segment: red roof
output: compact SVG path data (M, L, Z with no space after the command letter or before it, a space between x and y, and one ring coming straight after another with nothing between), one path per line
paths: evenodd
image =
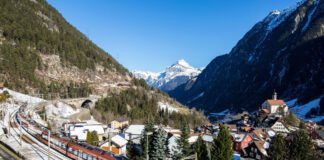
M269 113L269 110L267 109L263 109L261 110L265 113Z
M267 104L268 103L272 106L273 105L277 105L282 106L280 105L285 105L285 102L282 100L267 100Z

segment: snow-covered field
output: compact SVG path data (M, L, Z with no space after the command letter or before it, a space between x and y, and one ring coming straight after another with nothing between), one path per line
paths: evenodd
M310 118L307 118L305 117L308 112L313 108L319 107L320 101L321 98L316 98L318 99L315 99L306 104L302 105L298 105L296 102L298 101L295 99L291 100L287 102L287 104L289 107L291 112L292 112L298 116L300 118L308 121L319 122L322 120L324 120L324 116L318 116Z

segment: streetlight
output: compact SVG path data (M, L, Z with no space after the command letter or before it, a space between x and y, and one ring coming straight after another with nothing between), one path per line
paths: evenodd
M149 151L148 142L148 136L153 134L153 132L147 132L146 135L146 160L149 160L149 152L148 149Z

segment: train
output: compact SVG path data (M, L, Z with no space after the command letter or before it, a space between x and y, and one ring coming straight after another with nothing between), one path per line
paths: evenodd
M83 143L79 143L73 140L59 136L54 134L50 134L50 147L55 150L59 152L69 158L76 160L81 160L79 159L86 160L126 160L127 158L123 156L118 156L114 155L111 153L103 150L97 147L93 146ZM39 141L46 145L48 145L48 141L49 135L48 130L44 127L34 122L28 122L31 120L27 121L25 116L21 115L20 114L18 118L18 113L16 118L18 122L22 124L22 126L25 130L27 132L34 137Z

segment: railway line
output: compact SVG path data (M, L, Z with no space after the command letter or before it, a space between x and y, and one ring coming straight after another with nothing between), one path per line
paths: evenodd
M10 121L9 123L16 135L15 140L18 142L22 143L22 139L26 143L30 144L35 152L41 157L45 157L44 159L56 159L60 160L71 159L80 160L78 159L89 160L126 160L127 158L123 156L116 156L109 152L103 150L95 146L92 146L87 144L74 141L66 137L62 137L59 135L51 134L46 127L42 125L37 123L31 119L27 117L24 113L24 109L27 109L25 104L25 106L19 106L21 107L11 113ZM48 146L49 139L50 137L50 149Z
M48 149L48 146L40 142L32 135L28 132L27 131L25 127L19 125L19 123L17 120L19 116L18 115L18 110L15 110L13 114L11 115L10 120L10 125L12 126L11 131L12 131L17 135L16 137L15 137L18 142L22 143L22 139L25 143L28 143L35 152L43 159L62 160L67 160L71 159L52 149L53 148ZM19 136L21 136L19 139L18 135Z

